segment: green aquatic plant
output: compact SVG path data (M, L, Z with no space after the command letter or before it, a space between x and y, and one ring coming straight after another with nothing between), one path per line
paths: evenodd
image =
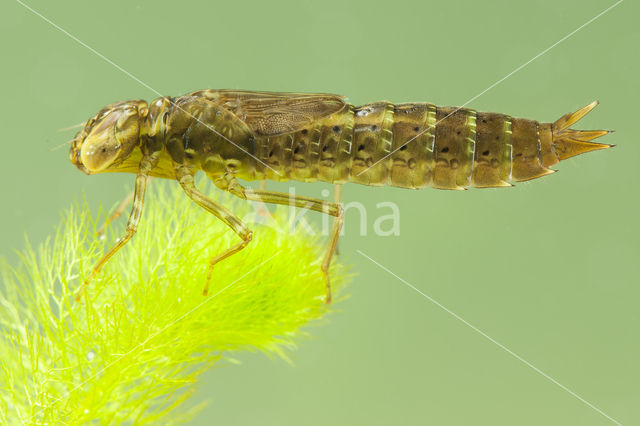
M96 230L105 217L92 218L85 203L69 209L54 237L34 248L28 245L20 254L19 265L3 264L0 300L0 415L4 424L79 424L98 420L100 424L141 423L179 423L188 420L203 403L188 409L175 409L190 396L202 373L239 350L258 350L284 357L295 345L294 340L305 334L301 327L332 309L323 303L324 281L319 266L323 244L299 227L291 233L287 208L280 208L263 226L253 221L254 239L248 248L215 266L209 296L202 296L209 256L237 242L237 236L223 224L188 200L178 188L154 182L143 212L143 223L131 243L118 253L91 284L81 304L74 301L74 293L95 262L122 232L124 221L108 228L105 239L96 239ZM249 206L222 194L222 202L246 219L263 217L252 213ZM337 296L346 279L346 269L335 261L331 273Z

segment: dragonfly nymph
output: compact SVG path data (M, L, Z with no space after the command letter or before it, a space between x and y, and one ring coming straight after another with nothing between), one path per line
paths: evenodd
M202 90L175 98L163 97L148 103L142 100L132 100L108 105L87 121L72 143L69 159L84 173L123 172L136 174L133 204L125 234L100 260L77 294L77 300L109 259L135 234L141 215L147 178L151 176L176 180L191 199L229 226L240 238L240 242L211 258L204 290L206 294L214 265L246 247L252 239L252 231L234 214L198 190L194 183L194 175L201 170L221 189L244 199L302 207L334 216L334 222L321 267L326 280L326 302L331 302L331 289L328 271L343 221L343 210L340 203L260 189L244 188L238 180L322 181L340 185L349 182L374 186L388 185L411 189L432 188L458 190L470 187L510 187L512 182L538 178L553 173L551 166L569 157L612 146L591 141L609 132L601 130L591 131L574 130L569 128L596 106L594 102L551 123L511 117L504 114L479 112L465 108L441 107L428 103L393 104L385 101L354 107L343 96L328 94L281 93L231 90Z

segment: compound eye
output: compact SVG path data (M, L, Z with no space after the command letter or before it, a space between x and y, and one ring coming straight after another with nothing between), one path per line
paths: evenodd
M117 156L121 145L116 136L117 122L119 114L111 112L101 120L99 124L92 129L86 137L81 147L80 158L83 165L90 171L99 171L103 170L113 163Z
M110 165L114 161L118 154L118 144L109 143L111 141L97 140L94 141L86 140L82 147L80 155L82 163L89 171L99 171L104 169Z

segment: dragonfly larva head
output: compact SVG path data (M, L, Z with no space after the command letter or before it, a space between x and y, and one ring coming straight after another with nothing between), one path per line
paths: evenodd
M88 174L103 172L115 167L127 158L140 141L140 132L141 122L147 117L147 102L135 100L109 105L103 109L93 118L87 121L83 129L74 138L70 152L70 159L79 169Z

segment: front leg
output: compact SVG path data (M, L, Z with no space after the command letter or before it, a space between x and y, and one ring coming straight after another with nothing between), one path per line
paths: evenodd
M242 241L210 259L209 264L209 268L203 293L203 295L207 295L213 268L215 264L236 253L248 245L252 238L252 233L241 220L228 210L206 196L195 188L193 175L188 168L179 164L176 168L176 178L187 195L200 206L217 217L230 227L242 240Z
M75 296L75 300L79 302L86 289L90 283L97 275L114 254L130 240L136 232L140 220L148 176L149 172L157 160L157 155L152 154L144 157L141 161L139 170L136 177L135 186L133 197L133 206L129 218L124 236L117 240L116 244L104 255L93 269L91 274L84 282L80 289Z
M96 233L98 237L102 236L106 227L115 220L119 218L125 210L129 203L133 201L135 194L135 190L129 193L125 199L121 202L113 213L112 213L98 230Z
M101 237L104 233L106 227L121 216L124 212L127 206L134 200L135 190L129 193L121 202L113 213L109 217L101 226L96 233L98 237ZM148 181L154 179L151 177L147 177Z

